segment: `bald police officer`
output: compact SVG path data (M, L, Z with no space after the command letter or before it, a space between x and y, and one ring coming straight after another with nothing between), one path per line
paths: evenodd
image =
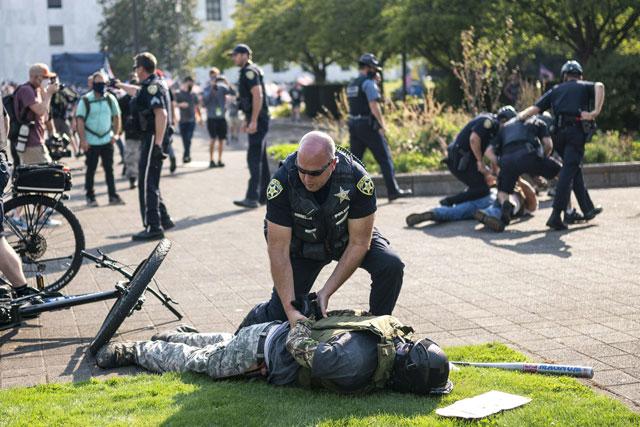
M377 72L381 70L380 64L374 55L370 53L365 53L359 59L359 76L350 82L346 90L349 107L349 119L350 147L351 151L358 159L362 159L365 150L369 148L379 165L384 179L389 202L401 197L407 197L413 193L410 189L404 190L400 189L394 175L394 168L388 144L385 135L385 124L379 104L382 99L381 94L375 79Z
M563 165L560 172L553 204L553 210L547 224L551 229L562 230L567 228L566 222L562 219L561 214L568 208L572 187L585 220L590 220L602 212L602 207L594 205L585 186L582 170L585 145L591 132L595 127L595 119L600 113L604 102L605 90L603 83L583 80L583 70L579 62L571 60L565 63L561 70L563 82L555 86L548 91L531 106L518 114L519 120L525 120L529 117L552 108L556 122L555 128L556 134L557 149L563 160Z
M291 302L307 295L323 267L334 260L338 262L332 274L317 294L320 307L325 312L330 298L349 278L359 266L371 274L370 312L375 315L392 314L402 285L404 265L387 240L374 227L374 214L376 210L376 196L373 182L362 165L349 152L337 150L331 137L323 132L313 131L302 137L298 151L288 157L270 181L267 194L266 228L271 271L275 286L270 301L255 306L240 325L244 326L275 320L289 320L292 324L304 317Z
M261 69L251 61L253 51L245 44L238 44L231 53L235 65L241 67L239 77L238 100L240 109L244 112L247 121L246 128L249 142L247 154L247 159L250 175L247 191L244 199L234 201L235 205L247 208L256 208L261 204L266 203L266 191L270 175L267 159L265 138L269 127L269 114L264 83L264 75Z

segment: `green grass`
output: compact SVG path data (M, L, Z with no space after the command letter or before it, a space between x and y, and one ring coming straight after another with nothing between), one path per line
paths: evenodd
M452 373L451 378L455 385L453 393L440 399L382 392L366 396L341 396L327 392L270 386L261 381L213 381L204 376L185 374L141 375L75 384L54 384L0 391L0 425L18 426L61 425L69 426L134 425L172 425L185 426L208 425L269 426L292 425L353 426L391 425L490 426L639 426L640 418L619 402L595 392L574 379L476 368L462 368ZM520 408L492 416L478 422L467 422L441 418L434 413L435 409L493 389L532 397L532 402ZM447 352L452 360L501 361L525 360L524 356L501 344L448 348Z

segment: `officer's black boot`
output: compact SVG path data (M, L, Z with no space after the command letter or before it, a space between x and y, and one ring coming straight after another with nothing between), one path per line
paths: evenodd
M414 194L413 193L412 189L408 189L402 190L404 189L398 189L396 192L388 195L388 199L390 202L395 200L399 198L410 197Z
M422 222L429 221L435 221L435 216L434 212L430 211L425 211L427 212L417 213L411 214L406 217L406 222L407 226L411 227L416 225Z
M589 211L584 213L584 218L587 222L593 219L603 211L603 207L602 206L598 206L596 207L595 207Z
M546 225L551 228L558 231L565 230L568 228L566 224L563 221L561 217L562 210L560 209L554 208L551 215L547 221Z
M133 241L142 241L159 240L163 238L164 236L163 230L159 228L147 227L142 231L133 235L132 238Z
M514 206L509 200L505 200L501 208L501 220L505 225L509 224L511 220L511 216L514 208Z

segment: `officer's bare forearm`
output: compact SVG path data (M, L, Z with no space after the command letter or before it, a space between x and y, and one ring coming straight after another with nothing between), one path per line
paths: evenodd
M258 117L260 113L263 101L263 95L261 90L259 91L253 91L252 104L251 122L257 123ZM259 92L257 96L256 92Z
M293 272L288 249L286 251L282 248L274 247L269 247L268 253L269 253L271 273L275 288L283 306L285 313L295 310L291 303L295 298Z
M496 156L492 146L491 146L486 150L485 154L490 161L493 172L497 174L498 169L498 160L497 156Z
M595 103L594 101L595 109L590 113L595 116L599 115L602 109L605 97L605 88L603 83L597 82L594 89L595 91Z
M167 125L168 116L167 111L161 108L154 109L155 134L155 144L162 146Z
M523 121L527 119L532 116L540 113L540 108L534 105L533 105L520 112L517 116L519 120Z
M371 112L382 128L386 128L385 124L380 108L379 103L376 101L370 101L369 104Z
M544 137L542 140L544 149L544 153L546 157L550 156L553 150L553 145L552 138L550 137Z
M486 169L482 163L483 157L481 145L481 139L477 133L472 132L470 138L470 147L473 154L476 160L477 166L480 173L486 174Z
M118 83L117 87L125 91L128 95L133 96L131 97L136 96L137 93L141 86L124 83Z

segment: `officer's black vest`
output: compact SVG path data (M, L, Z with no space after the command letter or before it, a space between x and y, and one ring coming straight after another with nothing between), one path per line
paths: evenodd
M355 195L356 188L355 177L353 171L353 160L347 155L337 152L338 162L332 175L329 194L321 206L317 203L312 193L305 188L299 177L298 172L295 166L297 153L293 153L285 160L284 165L288 173L289 195L293 218L291 253L294 256L323 261L327 261L340 258L349 241L348 228L348 214L350 206L349 200L342 200L335 195L347 191L350 197Z
M530 144L532 148L537 149L540 143L536 134L536 124L539 119L533 117L524 122L515 118L513 118L506 123L501 130L502 134L502 150L509 146Z
M239 109L245 113L248 122L251 118L251 114L253 106L252 100L253 96L244 76L245 71L241 75L238 93ZM258 76L263 96L263 101L259 115L259 116L268 115L268 109L266 97L266 92L264 82L264 75L263 71L252 63L248 63L242 69L247 68L254 72Z
M155 132L155 126L154 113L149 104L149 97L151 96L148 92L148 88L151 84L155 84L159 92L161 92L161 96L165 97L165 87L160 82L158 77L154 74L143 81L140 89L130 104L131 108L131 113L134 119L133 124L134 128L139 132L148 134ZM168 104L166 108L170 109L170 104ZM170 123L168 119L167 126Z
M371 111L369 106L369 102L365 93L362 87L363 83L369 78L365 75L361 75L350 82L346 89L349 108L349 114L353 116L366 115L370 115Z

